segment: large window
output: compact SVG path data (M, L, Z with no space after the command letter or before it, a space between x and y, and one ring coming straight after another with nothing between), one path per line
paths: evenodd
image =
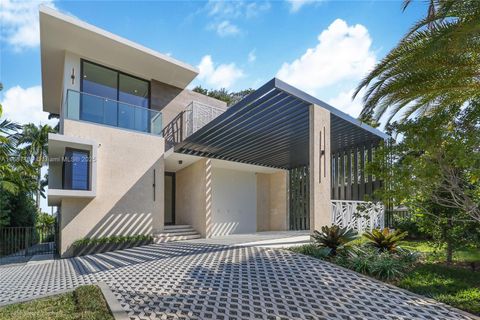
M75 149L67 148L65 152L65 158L63 164L63 189L76 190L89 190L89 175L90 161L89 152L85 150L79 150Z
M82 97L80 115L80 119L105 124L147 132L149 128L150 86L149 82L84 60L82 60L82 72L81 91L85 93ZM105 99L99 99L98 97L107 98Z

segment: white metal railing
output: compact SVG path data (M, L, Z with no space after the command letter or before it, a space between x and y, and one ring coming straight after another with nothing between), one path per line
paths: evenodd
M336 225L357 231L359 233L376 228L384 228L385 222L385 210L384 205L380 202L355 201L343 200L331 200L332 208L332 224Z
M220 108L203 104L195 101L192 101L185 110L185 133L184 138L185 138L192 134L227 110Z

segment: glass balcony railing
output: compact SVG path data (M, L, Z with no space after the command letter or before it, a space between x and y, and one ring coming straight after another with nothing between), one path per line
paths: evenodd
M122 128L159 135L162 135L162 116L161 112L111 99L72 90L68 90L67 93L64 116L68 119L78 120L92 122Z

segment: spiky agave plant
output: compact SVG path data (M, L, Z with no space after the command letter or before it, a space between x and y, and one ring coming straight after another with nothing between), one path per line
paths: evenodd
M387 228L381 229L374 229L369 232L365 232L363 236L368 239L368 244L379 249L380 251L385 252L385 251L392 252L396 252L398 242L404 239L408 234L408 232L399 230L391 231Z
M330 249L329 255L334 256L337 254L338 250L342 248L346 243L351 241L355 239L356 234L353 230L346 228L342 228L336 225L330 226L323 226L320 231L315 230L312 236L314 242L318 247Z

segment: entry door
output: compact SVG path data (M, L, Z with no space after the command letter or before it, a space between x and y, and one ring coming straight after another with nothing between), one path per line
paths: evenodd
M165 206L164 213L165 218L163 223L166 225L171 225L175 224L175 173L165 172L164 201Z

